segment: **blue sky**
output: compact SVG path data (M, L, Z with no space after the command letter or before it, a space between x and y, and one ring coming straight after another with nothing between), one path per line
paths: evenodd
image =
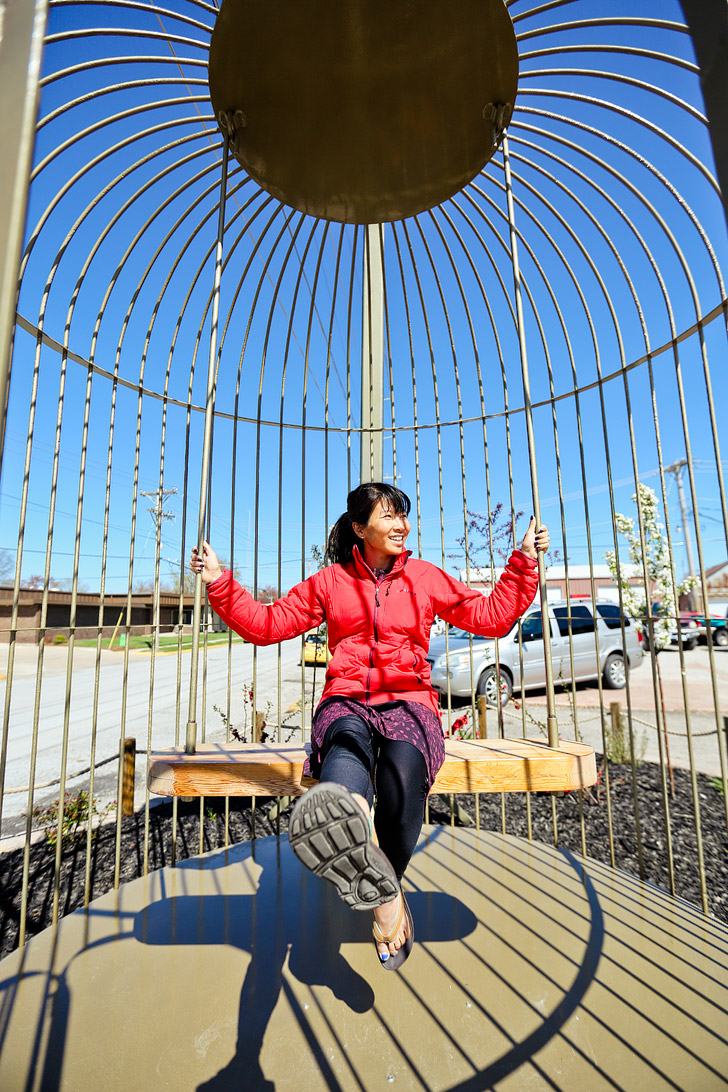
M607 481L607 448L616 510L633 512L634 474L626 399L630 400L639 477L659 492L657 443L646 364L630 369L626 387L620 368L659 348L719 304L723 293L704 239L709 239L719 266L726 266L725 216L708 176L712 165L696 73L628 47L692 62L690 38L671 29L605 25L543 32L554 24L600 16L683 20L677 2L579 1L529 16L535 4L511 4L521 57L519 92L510 137L541 504L556 546L563 549L553 412L547 401L554 385L567 556L576 564L587 561L584 494L573 389L578 385L593 561L613 545ZM48 84L43 93L42 116L89 94L41 128L35 163L51 157L34 182L27 224L44 224L28 260L18 310L60 343L70 313L69 348L82 361L93 359L79 577L90 588L98 587L107 518L107 590L122 591L128 583L134 491L158 489L166 393L163 487L179 491L169 499L163 558L179 559L185 514L187 548L196 523L202 414L184 407L204 403L220 142L206 96L206 31L176 21L158 5L136 12L115 6L73 5L52 10L51 32L73 31L95 22L137 28L139 37L97 36L55 42L46 49L45 73L97 57L96 66ZM359 438L345 427L358 424L363 232L303 217L261 193L236 164L229 179L211 504L211 534L221 553L233 555L247 582L267 583L288 587L307 572L306 557L344 507L346 490L358 482ZM500 153L477 180L440 209L384 229L388 314L385 363L392 367L398 483L415 499L415 392L422 556L452 566L463 524L460 406L467 508L480 512L501 502L531 513L531 495ZM22 575L44 571L62 356L46 345L34 372L35 337L18 331L3 474L1 547L15 552L34 373L38 394L28 492ZM680 360L706 566L726 556L700 346L696 334L680 344ZM51 571L59 579L72 575L87 367L69 359L65 377ZM684 457L686 448L672 351L653 358L663 463ZM720 318L705 328L705 343L716 406L726 402L726 330ZM145 498L138 498L133 581L152 578L155 534ZM108 518L106 484L114 368L117 376ZM179 1L174 10L210 26L213 16L203 6ZM674 479L667 477L671 527L680 523ZM163 29L201 44L148 38ZM146 84L94 95L101 87L140 80ZM690 111L633 81L664 88ZM126 54L152 58L108 65L103 59ZM392 434L385 438L385 464L393 475ZM685 561L675 535L678 574ZM530 55L557 46L559 54Z

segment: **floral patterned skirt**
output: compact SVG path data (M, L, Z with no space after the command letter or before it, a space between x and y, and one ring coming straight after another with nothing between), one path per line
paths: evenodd
M311 739L312 751L304 766L304 775L318 777L321 765L321 749L328 727L342 716L354 714L386 738L410 743L416 747L424 757L428 773L428 790L430 789L444 760L444 739L440 718L432 709L418 702L403 700L368 705L363 702L350 698L331 697L320 703L314 715Z

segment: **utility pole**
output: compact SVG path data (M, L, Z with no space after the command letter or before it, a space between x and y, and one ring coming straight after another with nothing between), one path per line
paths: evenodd
M681 511L682 526L687 557L689 573L691 577L696 578L687 509L682 479L683 471L687 464L686 459L679 459L669 466L664 468L666 473L674 474L676 480ZM689 595L691 609L695 609L695 599L700 597L699 592L696 598L691 588Z
M156 565L154 588L153 624L155 652L159 647L159 606L160 584L159 563L162 559L161 555L163 546L161 535L164 520L173 520L177 517L172 513L164 510L165 500L178 492L176 488L166 490L161 488L155 491L140 491L141 496L148 498L156 498L156 505L146 507L152 517L156 530L155 543Z

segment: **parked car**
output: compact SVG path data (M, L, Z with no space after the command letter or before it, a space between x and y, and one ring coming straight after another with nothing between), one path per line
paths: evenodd
M572 682L570 641L573 646L574 680L596 679L601 674L605 687L612 689L625 688L628 670L639 666L644 655L642 639L632 619L624 617L624 643L618 604L597 600L595 614L593 600L573 599L550 602L551 651L554 679L559 682ZM431 683L443 695L449 691L453 696L470 697L473 683L478 695L485 695L488 705L497 705L497 681L494 639L472 637L472 675L471 667L470 634L451 626L448 635L432 640L427 658L431 668ZM523 657L523 685L526 690L543 687L546 681L542 620L540 608L532 607L521 621ZM506 703L514 690L522 685L517 623L507 635L499 640L500 686L502 703ZM598 636L599 656L597 652L595 632Z
M688 612L682 612L677 619L671 614L667 615L672 623L669 643L673 646L678 646L679 642L678 635L678 628L681 635L683 648L688 651L694 648L698 640L698 625L693 616ZM650 644L648 621L646 611L641 620L643 628L643 646L645 651L649 651ZM652 604L652 617L654 621L661 620L666 616L661 603L656 602Z
M727 618L714 615L707 615L696 612L688 612L687 616L695 623L695 634L702 642L707 643L707 629L711 629L713 644L722 647L728 645L728 633Z
M310 634L305 637L304 645L303 660L304 664L308 664L327 665L331 658L331 654L328 649L327 640L326 635L316 634Z
M682 638L683 648L687 650L694 648L698 640L698 625L694 618L690 616L687 612L682 612L679 618L679 628ZM678 625L676 624L671 635L671 645L679 646L678 633Z

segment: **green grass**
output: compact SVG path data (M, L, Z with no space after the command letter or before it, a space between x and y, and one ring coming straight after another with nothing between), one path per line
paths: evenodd
M154 639L153 635L131 635L128 641L128 647L132 650L138 649L149 650L153 647ZM176 634L160 635L159 642L159 650L174 651L178 648L178 638ZM226 645L228 641L228 633L212 633L207 635L207 646ZM96 647L97 642L95 638L76 640L75 645L79 647ZM186 634L182 638L182 649L188 649L192 647L192 635ZM117 634L113 647L118 650L123 647ZM110 637L104 637L101 648L108 649ZM243 639L234 634L232 638L233 643L241 643ZM204 637L201 633L200 647L203 643Z

